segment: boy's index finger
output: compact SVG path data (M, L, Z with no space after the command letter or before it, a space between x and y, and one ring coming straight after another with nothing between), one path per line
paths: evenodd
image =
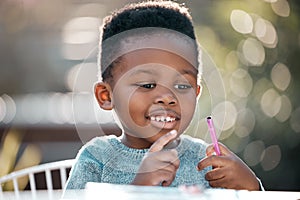
M225 155L224 156L232 154L231 153L231 152L226 146L219 142L218 143L220 149L221 155ZM215 155L215 152L213 144L211 144L207 147L206 152L207 156Z
M158 140L153 143L149 150L149 152L154 152L161 151L164 147L166 145L173 139L176 138L177 134L177 131L175 130L173 130L171 131L165 135L164 135L158 139Z
M209 156L216 154L215 153L214 149L213 144L210 144L206 149L206 155Z

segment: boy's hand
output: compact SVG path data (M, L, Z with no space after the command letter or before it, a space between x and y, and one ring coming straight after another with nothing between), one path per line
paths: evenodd
M165 186L169 186L173 181L180 163L178 157L176 149L167 150L163 150L164 146L168 144L172 139L176 138L177 132L173 130L167 134L161 137L155 142L152 145L147 153L143 159L137 174L132 183L132 184L137 185L141 185L156 186L160 185Z
M211 165L213 169L206 174L205 177L206 179L212 187L218 187L232 189L259 190L259 183L255 175L249 167L237 156L222 144L219 143L221 154L221 156L214 155L213 145L209 146L206 151L207 157L201 160L198 164L198 169L201 170Z

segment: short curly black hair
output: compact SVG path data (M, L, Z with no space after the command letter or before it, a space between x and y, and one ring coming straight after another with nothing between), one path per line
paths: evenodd
M103 30L102 41L103 41L112 36L124 31L138 28L147 27L158 27L170 29L184 34L188 36L193 39L195 39L195 35L191 16L188 10L188 8L181 4L171 1L155 0L137 3L133 3L127 5L121 9L115 11L110 15L105 18L103 22Z
M129 4L118 10L116 10L110 15L104 18L102 28L102 34L100 38L102 42L109 38L122 32L134 29L148 27L156 27L170 29L181 33L189 37L194 40L196 39L193 25L191 16L188 9L184 4L180 4L176 2L168 0L149 0L141 2ZM105 80L112 76L112 69L119 61L118 59L111 63L102 74L102 79Z

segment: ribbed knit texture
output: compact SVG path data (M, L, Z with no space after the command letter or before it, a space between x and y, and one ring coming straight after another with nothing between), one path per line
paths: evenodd
M109 136L104 136L95 138L81 148L76 158L76 162L71 171L67 184L66 189L84 189L86 182L98 182L118 184L130 184L134 178L139 168L141 161L148 149L136 149L130 148L121 143L119 139L116 136L113 135ZM195 168L200 160L205 157L205 152L207 145L202 140L182 135L180 144L176 148L180 161L180 165L175 178L171 185L174 187L185 184L186 185L196 184L201 185L205 188L209 188L210 186L204 177L209 168L199 171Z

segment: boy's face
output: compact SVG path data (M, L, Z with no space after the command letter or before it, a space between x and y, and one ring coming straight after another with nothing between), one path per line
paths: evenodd
M143 148L148 147L160 137L174 129L180 134L187 128L193 116L200 88L197 84L197 69L184 59L177 55L166 51L155 49L144 49L131 52L123 56L119 65L113 68L113 80L109 83L112 89L111 100L112 105L125 131L125 136L132 138L142 146L132 146Z

